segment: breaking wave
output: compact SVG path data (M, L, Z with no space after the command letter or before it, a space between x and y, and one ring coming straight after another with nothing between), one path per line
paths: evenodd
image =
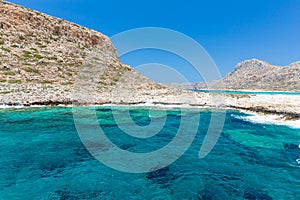
M252 123L263 124L267 124L278 125L287 126L291 128L298 129L300 129L300 119L296 120L287 120L281 115L267 115L252 113L245 112L246 115L244 116L232 114L231 116L237 119L244 120L242 121L247 121Z

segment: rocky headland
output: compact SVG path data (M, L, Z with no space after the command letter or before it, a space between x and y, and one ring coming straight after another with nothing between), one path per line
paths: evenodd
M197 93L177 88L165 86L152 81L138 73L129 66L121 63L115 49L107 36L95 31L76 24L7 2L0 1L0 104L13 105L19 104L24 105L45 105L74 104L78 105L125 104L137 104L150 102L154 104L171 104L176 105L241 109L258 112L279 114L295 118L300 118L300 96L272 95L221 95L202 93ZM299 63L295 63L284 69L272 66L262 61L252 60L239 64L234 71L223 79L225 86L236 85L241 87L227 87L231 89L244 89L247 85L247 89L262 89L263 83L270 82L268 90L274 90L280 86L288 90L299 91ZM281 80L281 84L274 84L277 80ZM286 75L282 76L273 75L282 73ZM215 88L219 85L216 81ZM249 81L246 77L252 77Z
M105 65L97 82L97 86L96 91L101 98L92 100L90 103L98 104L112 102L111 93L115 88L120 79L126 75L126 80L122 83L124 88L127 85L134 91L144 92L151 95L170 95L177 91L176 89L171 90L162 85L155 83L136 72L130 67L120 62L114 47L107 36L95 31L64 20L57 18L29 9L7 2L1 2L0 11L0 103L11 104L23 104L27 105L36 104L58 103L67 104L72 103L74 90L74 84L80 69L83 65L87 65L93 61L88 60L91 55L97 52L97 59L102 61L101 65ZM89 69L92 70L94 66Z

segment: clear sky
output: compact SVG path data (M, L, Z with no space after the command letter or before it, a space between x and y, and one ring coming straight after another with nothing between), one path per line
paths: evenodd
M247 59L256 58L264 60L272 64L279 65L287 65L293 62L300 60L300 0L294 0L189 0L184 1L154 0L149 1L135 0L43 0L8 0L12 2L58 17L65 19L96 30L110 36L129 29L144 27L160 27L169 28L183 33L191 37L200 43L207 51L216 63L222 75L226 75L235 67L236 63ZM142 58L137 58L132 56L128 56L122 60L133 66L143 64ZM155 57L157 53L149 52L150 57ZM191 81L197 81L197 78L193 77Z

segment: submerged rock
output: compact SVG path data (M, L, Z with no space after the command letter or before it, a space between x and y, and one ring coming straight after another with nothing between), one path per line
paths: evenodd
M146 174L146 178L150 180L154 183L159 184L161 188L169 186L169 184L181 176L180 174L173 170L168 166L166 167L155 171L149 172Z

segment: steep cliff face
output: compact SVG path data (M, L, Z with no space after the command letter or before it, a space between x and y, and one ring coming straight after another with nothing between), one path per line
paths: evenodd
M247 60L243 62L237 64L233 72L224 77L223 81L225 88L232 89L249 89L270 90L293 91L300 91L300 62L293 63L288 66L275 66L263 61L255 59ZM216 86L218 83L212 84Z
M61 19L57 18L10 3L1 1L0 8L0 103L19 103L24 104L53 102L70 103L72 99L72 92L76 78L82 66L89 63L90 56L97 51L97 58L105 68L101 72L101 76L96 81L94 88L97 92L97 98L92 99L90 103L99 103L112 102L111 93L117 85L128 86L133 92L137 89L141 92L146 94L149 89L158 90L166 88L155 83L136 72L130 67L121 63L113 46L108 37L98 32ZM93 72L92 65L89 71ZM161 93L169 93L169 91L165 91ZM148 96L143 99L151 98Z

